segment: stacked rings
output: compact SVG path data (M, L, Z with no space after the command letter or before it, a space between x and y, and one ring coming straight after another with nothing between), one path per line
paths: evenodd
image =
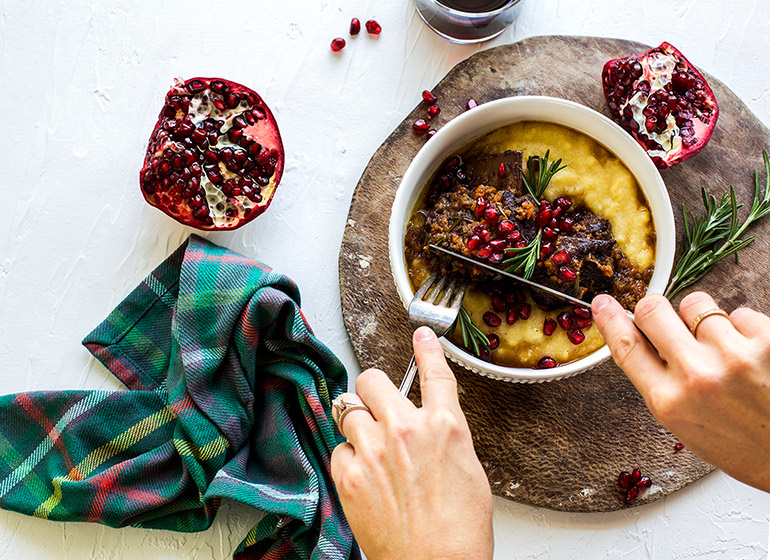
M364 410L370 413L370 409L362 403L346 401L340 397L338 397L333 400L332 405L333 409L337 411L336 424L341 434L347 439L342 428L343 419L348 413L354 410Z

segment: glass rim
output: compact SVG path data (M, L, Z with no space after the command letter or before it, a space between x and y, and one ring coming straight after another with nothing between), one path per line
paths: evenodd
M510 0L509 3L494 10L486 12L469 12L455 9L447 6L439 0L428 0L431 2L438 5L448 13L454 15L468 17L485 17L497 15L518 4L522 0Z

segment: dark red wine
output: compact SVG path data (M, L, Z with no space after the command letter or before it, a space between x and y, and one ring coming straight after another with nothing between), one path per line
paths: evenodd
M510 0L436 0L441 4L449 8L464 12L479 13L494 11L510 3Z

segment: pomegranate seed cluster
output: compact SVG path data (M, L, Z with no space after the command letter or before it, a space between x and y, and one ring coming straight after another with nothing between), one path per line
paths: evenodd
M701 74L684 57L677 49L667 43L645 53L609 61L603 69L603 84L605 96L613 119L632 135L646 150L658 167L669 167L694 155L707 143L718 117L718 107L712 91Z
M380 35L382 28L380 24L374 19L366 21L365 26L368 34L376 37ZM361 27L361 21L357 18L352 18L349 29L349 33L351 37L355 37L360 33ZM336 53L341 51L346 46L346 42L344 38L339 37L332 39L331 46L331 50Z
M431 90L423 90L422 95L423 103L427 106L426 111L426 116L428 120L435 118L441 113L441 109L439 105L437 96ZM437 130L430 127L429 122L422 118L413 123L412 128L416 134L426 134L426 140L428 140L436 134ZM477 102L471 98L466 102L465 111L469 110L477 106Z
M283 151L279 133L271 114L258 95L244 86L223 80L196 78L183 83L179 81L169 92L158 122L149 143L144 165L140 173L142 191L148 202L185 224L204 229L231 229L249 221L265 210L279 181L283 165Z
M618 485L624 493L624 500L626 504L631 505L637 498L641 491L645 490L651 487L652 483L651 479L646 476L642 476L640 469L636 468L630 472L626 471L620 472L618 478Z

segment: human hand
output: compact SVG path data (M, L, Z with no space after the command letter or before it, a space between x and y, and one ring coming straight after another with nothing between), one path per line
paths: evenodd
M356 538L368 560L443 559L479 560L492 558L493 548L491 491L485 474L475 454L470 432L458 401L456 380L444 357L442 349L433 331L424 327L415 331L413 342L419 372L423 406L418 408L402 395L382 371L371 369L361 373L356 382L357 395L347 393L342 397L349 402L363 402L371 410L351 410L343 419L343 431L350 441L337 446L332 455L332 473L343 508Z
M694 337L689 328L702 312L719 307L707 293L695 292L685 297L680 304L681 319L665 297L651 294L637 303L634 322L650 341L645 340L618 303L609 296L601 295L593 299L592 308L595 321L610 349L614 360L640 392L653 415L699 457L717 466L733 477L762 490L770 491L770 318L747 308L738 308L727 317L717 315L709 316L700 323Z

